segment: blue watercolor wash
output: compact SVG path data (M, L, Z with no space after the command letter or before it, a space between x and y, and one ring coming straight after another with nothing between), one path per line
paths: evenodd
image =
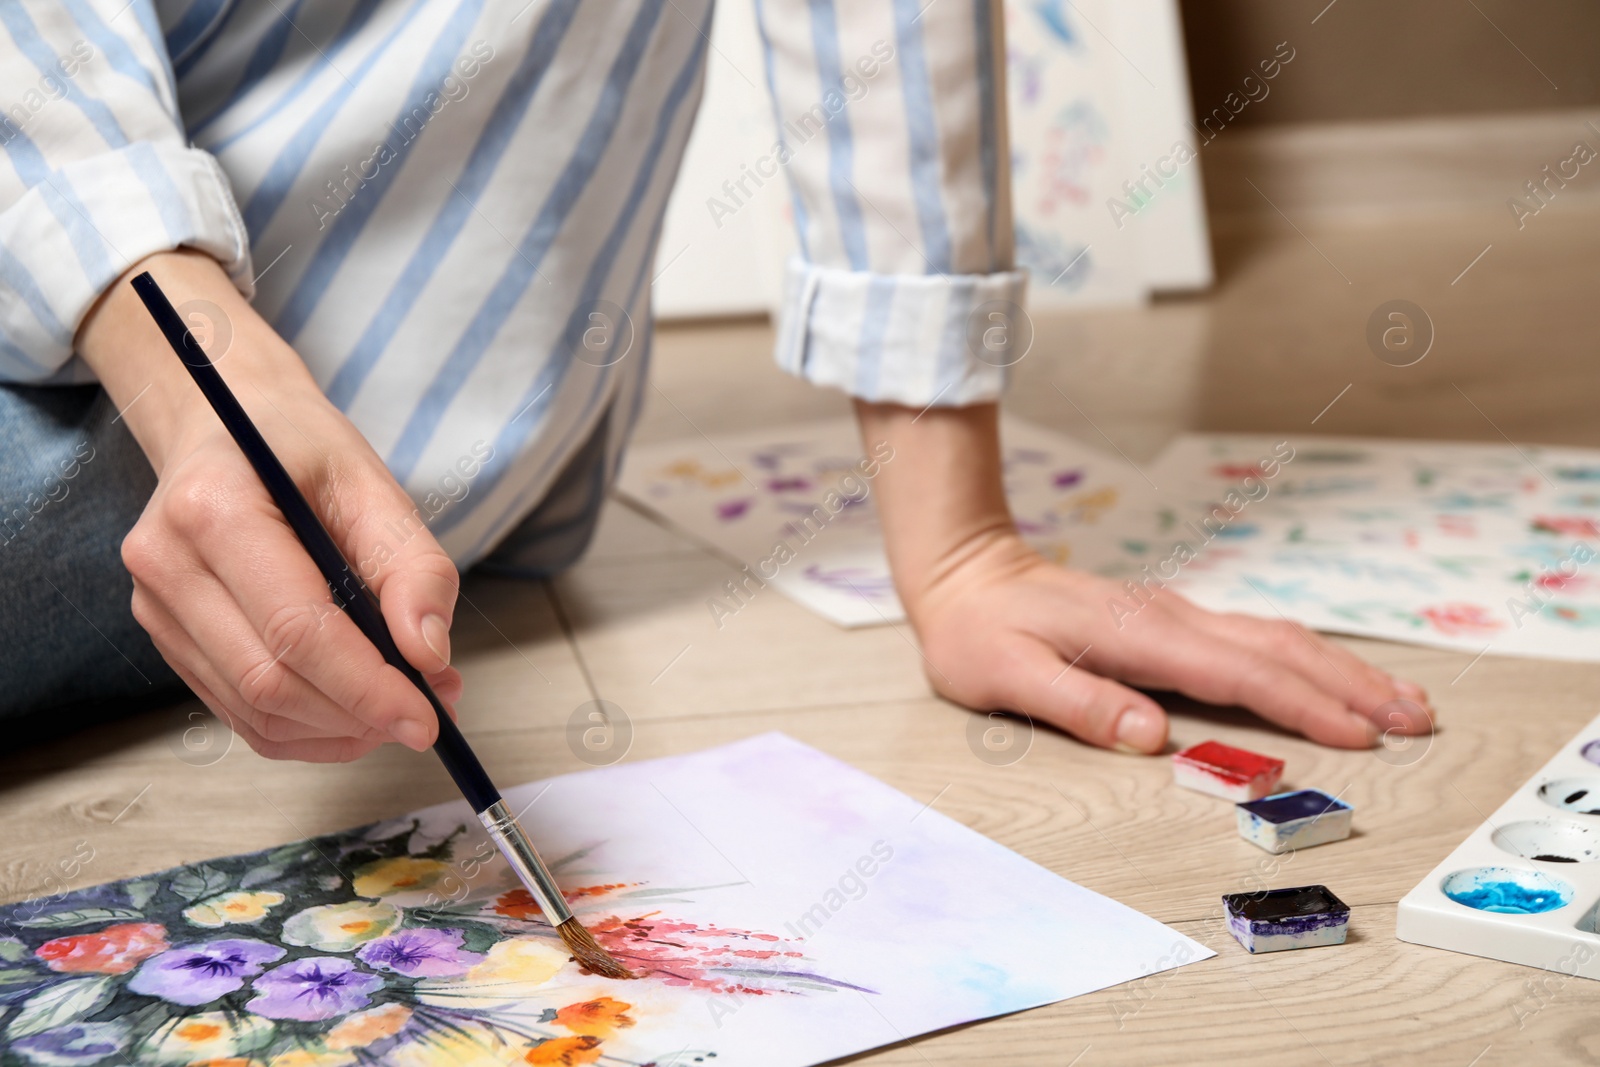
M1307 789L1277 794L1253 801L1243 802L1239 806L1267 822L1281 824L1301 819L1317 817L1330 813L1349 810L1349 805L1319 790Z
M1586 743L1581 750L1582 757L1592 763L1600 764L1600 738Z
M1458 871L1444 878L1441 889L1450 900L1478 910L1504 914L1538 914L1560 909L1572 901L1573 887L1562 881L1534 870L1518 870L1502 867L1486 867Z

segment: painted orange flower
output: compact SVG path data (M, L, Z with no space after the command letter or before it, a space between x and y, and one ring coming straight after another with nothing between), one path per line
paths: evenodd
M500 895L495 902L494 911L502 915L523 920L536 920L544 918L537 903L526 889L518 888Z
M329 1031L323 1042L331 1050L346 1050L366 1047L382 1039L398 1033L412 1017L412 1010L404 1005L391 1003L348 1016Z
M601 1057L600 1040L594 1036L584 1036L557 1038L542 1042L528 1051L523 1058L526 1063L536 1065L554 1065L558 1067L573 1067L596 1062Z
M496 900L494 910L498 913L509 917L526 920L542 920L544 915L527 889L518 888L500 895ZM639 883L613 883L563 890L563 896L569 901L575 901L582 898L602 896L619 889L630 888Z
M607 996L566 1006L557 1011L555 1022L576 1034L604 1038L613 1037L617 1030L632 1027L636 1021L626 1013L633 1005L608 997Z
M87 972L105 974L123 974L131 970L144 959L167 950L166 931L162 925L153 923L125 923L108 927L96 933L66 936L47 941L35 951L51 970L59 972Z

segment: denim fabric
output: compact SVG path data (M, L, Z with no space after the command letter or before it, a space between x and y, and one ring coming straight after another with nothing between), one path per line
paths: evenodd
M130 708L177 699L187 693L131 614L132 581L120 559L120 543L143 509L155 485L155 475L107 396L98 386L60 387L0 386L0 717L29 735L39 731L41 716L63 719L48 725L69 728L76 717L87 721Z
M107 396L99 387L33 387L0 385L0 713L10 736L42 736L189 696L130 612L132 581L120 559L120 542L138 518L155 487L155 475ZM480 566L492 573L527 578L548 576L574 563L590 542L607 489L609 470L606 453L609 413L568 461L544 499Z

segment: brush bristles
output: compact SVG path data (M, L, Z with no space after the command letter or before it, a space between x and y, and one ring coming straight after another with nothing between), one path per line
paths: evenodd
M557 929L563 941L581 967L587 971L609 978L622 980L638 978L600 946L586 928L574 917L559 924Z

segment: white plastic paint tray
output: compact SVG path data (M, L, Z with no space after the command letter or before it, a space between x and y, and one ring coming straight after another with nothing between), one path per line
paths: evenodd
M1398 904L1397 937L1406 941L1600 980L1600 720L1598 716L1502 805ZM1496 907L1545 908L1526 914L1485 909Z

